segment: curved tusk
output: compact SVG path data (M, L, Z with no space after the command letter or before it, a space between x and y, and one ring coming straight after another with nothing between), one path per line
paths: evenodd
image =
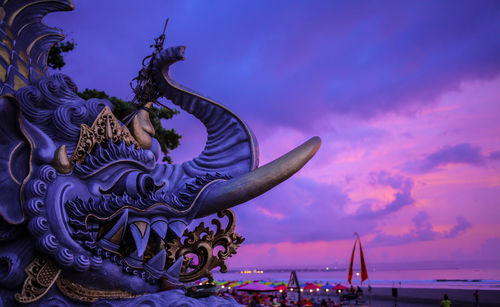
M130 125L130 129L131 133L135 139L143 149L150 149L152 142L152 138L155 134L154 128L150 120L149 112L146 109L149 109L152 107L152 102L149 102L144 105L145 109L141 109L137 113L132 120Z
M66 144L62 145L55 151L54 156L52 162L53 167L60 173L65 174L69 173L72 169L72 165L68 157L66 146Z
M226 181L220 181L205 191L200 199L201 203L200 208L195 218L200 218L237 205L247 201L260 195L287 179L299 170L312 158L319 148L321 144L321 139L316 136L279 158L253 171L236 178Z

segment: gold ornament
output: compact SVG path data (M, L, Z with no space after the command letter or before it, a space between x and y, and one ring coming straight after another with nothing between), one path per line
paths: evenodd
M235 227L235 216L233 211L228 208L217 213L219 219L225 216L229 219L226 227L222 228L220 220L214 219L210 222L217 227L215 232L206 227L203 222L196 227L192 233L186 230L181 238L177 238L167 244L167 254L172 264L180 257L184 257L184 261L179 280L182 282L191 282L206 277L211 281L214 280L211 271L214 267L219 267L222 273L228 272L225 260L235 254L237 249L245 239L234 231ZM219 246L223 248L214 256L214 250ZM198 258L197 264L191 255Z
M140 296L140 294L134 294L121 290L104 290L88 288L82 285L72 281L64 279L61 276L57 279L56 284L58 288L63 294L69 298L80 302L91 303L101 299L122 299L135 298Z
M27 275L26 279L25 279L21 293L15 293L15 299L21 303L29 303L34 302L40 299L49 291L60 274L61 270L54 262L49 259L42 256L37 256L24 270Z
M95 145L103 143L107 143L111 141L116 143L124 141L127 146L134 144L136 149L138 149L139 145L126 126L121 126L119 122L109 108L110 107L105 106L94 121L91 127L87 126L86 124L82 124L80 130L80 137L75 150L70 160L72 164L81 163L84 161L86 154L91 152Z

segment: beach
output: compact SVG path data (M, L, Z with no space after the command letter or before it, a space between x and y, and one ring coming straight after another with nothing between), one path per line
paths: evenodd
M452 306L475 306L474 292L478 291L480 306L500 306L500 281L498 277L500 273L499 269L481 270L473 269L469 270L463 269L440 269L436 270L389 270L370 272L371 277L369 281L361 284L359 280L352 280L355 287L360 286L363 291L363 298L358 306L394 306L393 287L398 289L398 307L439 306L444 294L447 294L452 302ZM304 290L301 296L305 298L312 298L316 301L324 299L333 298L337 304L341 298L331 288L327 293L326 286L333 287L337 284L348 285L345 270L327 271L317 271L309 270L297 270L297 274L301 287L309 283L324 287L319 290ZM257 270L247 274L235 271L224 274L215 274L216 280L222 281L238 281L242 283L246 283L258 281L263 283L282 284L288 284L290 271L286 270ZM368 284L371 288L371 295L368 289ZM353 306L355 301L351 301ZM348 306L348 302L344 302Z
M400 307L439 306L444 294L448 295L453 307L470 306L476 306L473 294L475 290L453 289L406 288L398 289L397 306ZM340 297L335 294L327 295L323 293L319 294L314 293L310 294L306 293L301 294L303 301L310 301L321 302L323 299L328 302L328 297L335 302L335 306L369 306L373 307L394 306L396 301L392 295L392 288L372 288L371 296L366 288L363 288L363 297L358 300L342 301ZM500 290L483 290L479 292L479 306L487 307L500 306ZM261 293L260 296L270 295L276 295L280 298L280 293Z
M439 302L443 299L443 295L447 294L452 302L453 306L475 306L474 293L475 290L469 289L432 288L398 288L398 302L403 303L408 303L419 304L423 306L439 306ZM478 293L480 306L500 306L500 290L480 290ZM394 301L392 294L392 288L384 287L372 289L372 301L380 302L380 301L389 303ZM364 291L365 295L369 300L370 296L365 287Z

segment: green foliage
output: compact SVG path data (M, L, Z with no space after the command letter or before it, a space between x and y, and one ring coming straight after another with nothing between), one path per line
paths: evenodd
M63 53L66 53L74 49L75 45L73 41L68 41L64 42L60 42L54 45L49 51L47 63L50 68L60 70L66 64L63 58Z
M179 113L177 110L168 108L157 108L153 106L150 112L150 119L155 131L155 138L159 141L161 149L164 155L163 161L170 163L172 162L169 152L179 146L179 141L181 137L174 129L166 129L162 127L161 122L162 118L166 120L170 119L175 115ZM107 94L103 91L99 91L95 89L86 89L82 92L77 93L81 98L86 99L96 98L109 100L113 105L114 108L113 113L117 118L122 119L136 110L136 106L132 103ZM73 41L58 42L50 49L47 61L47 65L53 69L60 69L66 65L62 55L74 49L75 45Z
M173 160L169 156L169 151L178 147L181 136L173 129L165 129L161 124L162 119L169 120L175 115L179 113L177 110L168 108L159 108L152 106L150 113L150 119L155 131L155 138L160 142L161 149L164 154L163 160L171 164ZM113 104L114 108L113 113L117 118L122 119L136 110L136 106L132 103L123 100L113 96L110 96L103 91L99 91L95 89L85 89L84 91L77 94L84 99L96 98L109 100Z

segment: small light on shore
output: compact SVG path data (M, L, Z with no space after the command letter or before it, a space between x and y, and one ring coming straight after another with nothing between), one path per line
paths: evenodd
M224 285L221 286L223 290L225 287Z
M329 269L329 267L326 267L327 272Z
M284 291L280 289L279 292L282 293Z
M318 292L321 290L318 288L315 290Z
M326 289L326 292L329 292L329 289Z
M304 289L301 288L300 290L302 293Z
M310 288L310 292L313 292L312 288L311 290Z
M356 276L359 276L361 274L358 272L356 272Z
M228 290L232 289L230 288L232 287L228 287Z

